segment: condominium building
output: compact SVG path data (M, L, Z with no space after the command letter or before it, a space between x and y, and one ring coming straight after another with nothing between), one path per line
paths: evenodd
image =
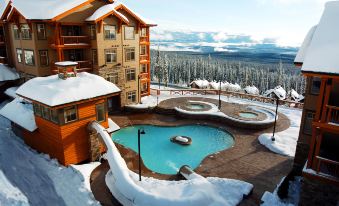
M142 96L149 95L150 89L150 27L157 26L133 11L125 5L111 0L70 0L66 1L56 0L2 0L0 7L1 24L0 29L0 61L8 64L16 69L24 81L39 76L48 76L57 72L54 62L69 61L78 62L77 71L97 74L118 86L122 90L119 102L108 102L108 104L117 104L124 105L138 102Z

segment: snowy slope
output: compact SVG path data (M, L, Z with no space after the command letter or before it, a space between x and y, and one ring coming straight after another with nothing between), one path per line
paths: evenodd
M86 187L83 176L72 168L66 168L60 165L54 160L52 160L46 155L39 154L26 146L23 141L14 135L10 128L10 122L0 115L0 174L3 173L5 177L0 177L0 198L7 197L11 197L10 194L18 194L16 199L18 204L22 201L24 206L27 198L31 205L46 205L50 206L57 205L100 205L94 198L92 194ZM13 186L4 186L9 183ZM0 205L2 205L3 201L1 198ZM7 206L12 204L3 204ZM9 187L11 191L7 191Z

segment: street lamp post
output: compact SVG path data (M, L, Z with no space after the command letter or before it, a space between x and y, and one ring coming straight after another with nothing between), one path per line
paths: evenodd
M144 129L140 128L142 129L138 129L138 161L139 177L139 181L141 181L141 155L140 140L140 136L145 134L145 133Z
M222 83L221 85L221 80L220 78L219 87L219 103L218 108L220 111L221 107L221 87Z
M275 140L275 137L276 125L278 112L279 100L278 96L277 98L276 96L276 104L275 119L273 131L273 134L271 139L274 143Z

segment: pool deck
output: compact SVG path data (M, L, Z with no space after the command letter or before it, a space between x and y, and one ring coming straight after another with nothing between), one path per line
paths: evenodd
M254 184L253 193L239 204L242 206L260 205L260 199L265 191L273 191L276 187L282 177L286 176L292 168L293 158L279 155L272 152L260 144L257 138L261 133L272 132L272 128L257 130L241 129L229 126L219 121L187 119L173 115L164 115L152 113L120 113L109 117L121 127L124 127L139 124L147 124L163 126L173 126L191 124L203 124L222 128L232 133L235 139L235 146L231 148L205 158L199 167L195 171L199 174L206 177L221 177L241 180ZM119 205L119 203L113 198L105 184L105 176L109 168L108 163L104 163L95 169L91 175L91 187L95 198L104 205ZM118 146L119 149L129 168L135 172L138 172L137 154L131 150ZM176 180L181 178L175 175L171 176L167 175L155 174L142 165L142 170L143 176L151 176L159 179ZM279 119L277 125L277 132L287 129L290 125L289 119L284 114L279 114Z

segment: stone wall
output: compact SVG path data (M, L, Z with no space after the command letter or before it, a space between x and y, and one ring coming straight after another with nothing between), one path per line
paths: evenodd
M302 184L300 197L299 206L338 206L339 204L339 186L322 182L322 181L314 179L310 179L304 176Z
M93 162L99 160L99 159L101 155L101 144L97 133L91 132L89 134L89 149L90 157L89 161Z

